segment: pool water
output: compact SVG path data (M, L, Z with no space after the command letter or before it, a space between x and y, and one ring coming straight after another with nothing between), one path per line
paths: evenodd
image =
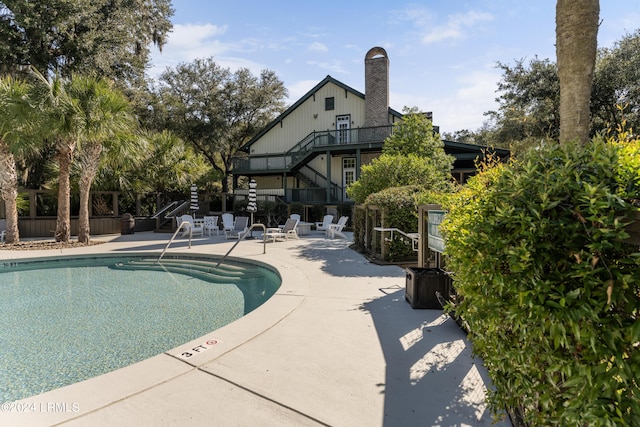
M248 263L225 263L214 269L215 261L195 258L163 259L161 265L145 257L81 257L0 263L0 402L14 401L109 372L156 355L197 338L236 320L257 307L275 293L280 283L280 277L269 268Z

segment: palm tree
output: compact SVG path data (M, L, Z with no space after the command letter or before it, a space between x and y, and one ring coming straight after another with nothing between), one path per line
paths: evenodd
M55 160L59 168L57 220L55 234L55 240L59 242L68 242L70 238L70 173L76 150L83 132L82 114L78 105L78 100L72 98L67 92L69 81L63 79L56 75L49 79L38 72L34 71L37 81L39 107L44 117L44 124L42 129L43 139L53 144L55 151Z
M130 110L130 104L123 94L115 89L107 80L84 76L76 76L71 80L67 92L72 99L77 100L83 130L80 136L81 143L78 150L78 159L80 163L80 175L79 182L80 204L78 227L78 241L86 244L90 243L90 192L93 181L99 169L103 151L116 144L127 140L121 137L131 132L134 127L134 120Z
M558 0L556 6L556 44L558 75L560 83L560 143L576 140L585 143L589 140L590 120L590 105L591 91L596 59L599 12L599 0Z
M0 193L5 205L5 211L7 223L6 243L18 243L19 236L17 206L18 186L16 162L16 155L20 157L35 146L27 131L31 122L35 118L30 100L30 93L31 87L27 82L7 76L0 78Z

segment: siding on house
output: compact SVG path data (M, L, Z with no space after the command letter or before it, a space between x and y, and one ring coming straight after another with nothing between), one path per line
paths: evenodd
M275 125L250 146L250 155L256 155L263 154L284 153L312 132L317 131L335 130L336 115L350 115L352 123L351 128L362 126L364 119L364 100L355 94L337 85L331 81L328 81L294 110L277 121ZM334 110L325 110L325 98L334 98Z

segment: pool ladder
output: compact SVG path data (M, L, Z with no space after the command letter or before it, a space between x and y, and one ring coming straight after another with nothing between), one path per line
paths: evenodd
M227 257L236 246L255 228L262 228L263 232L263 254L266 253L266 240L265 236L266 232L266 225L259 223L255 223L250 226L247 230L238 240L227 252L216 265L217 268ZM155 263L160 263L162 258L177 235L181 230L185 224L189 226L188 229L188 234L189 250L191 248L192 230L189 222L182 221L168 242ZM184 230L183 234L187 232Z

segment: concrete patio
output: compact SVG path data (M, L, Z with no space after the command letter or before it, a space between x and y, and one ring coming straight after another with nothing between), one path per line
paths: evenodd
M267 243L264 255L262 239L241 241L230 256L262 261L276 267L283 280L281 288L269 301L243 318L194 341L128 367L107 374L20 401L22 413L3 404L0 425L15 426L63 425L68 426L169 426L191 424L225 426L512 426L507 419L494 424L485 402L485 390L491 383L480 359L474 358L464 332L440 310L415 310L404 300L405 270L399 267L375 265L349 247L350 239L328 239L314 232L299 239ZM89 247L46 251L0 251L0 260L47 256L130 251L160 253L171 235L151 233L95 237L106 243ZM186 239L178 239L169 249L169 253L201 253L221 256L235 243L220 236L194 238L189 250ZM188 361L179 355L198 347Z

